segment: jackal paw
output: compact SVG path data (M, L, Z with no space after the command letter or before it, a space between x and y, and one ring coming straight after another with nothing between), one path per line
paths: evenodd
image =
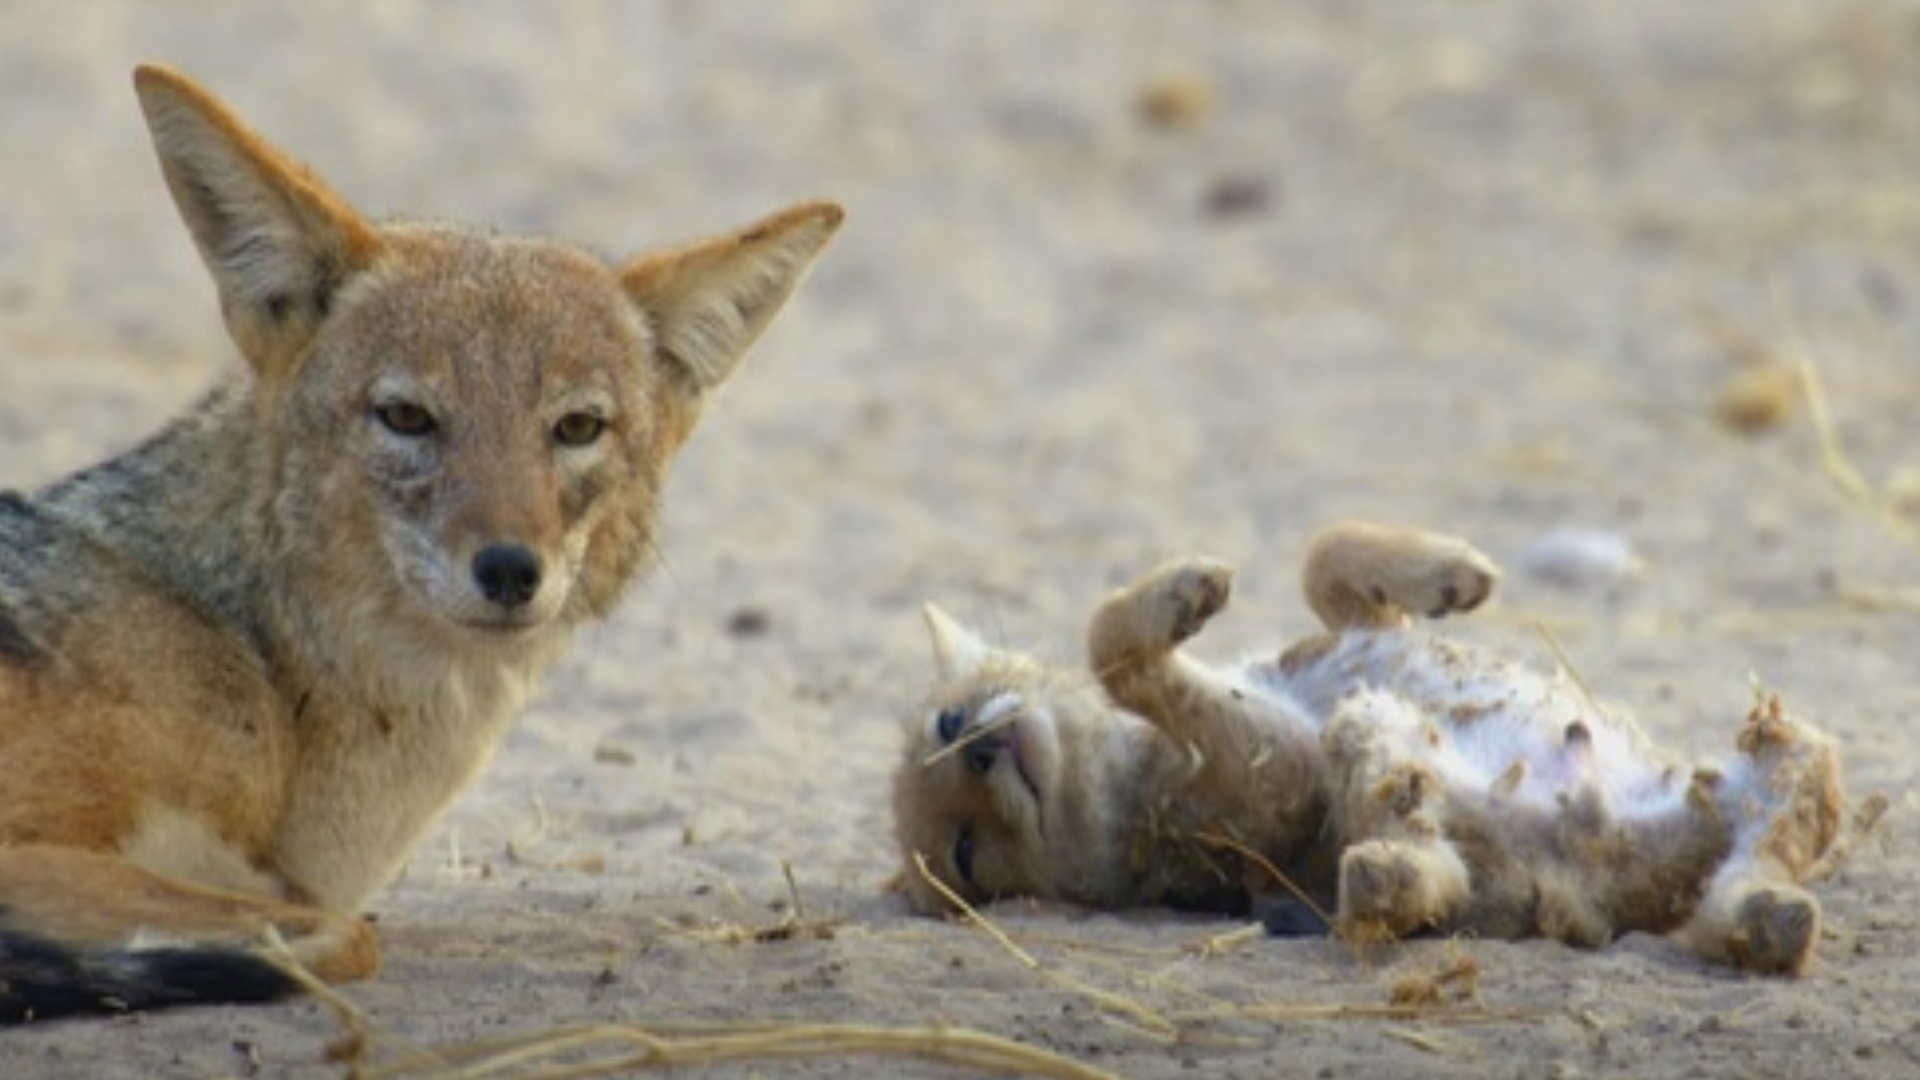
M1806 892L1790 886L1769 886L1755 890L1740 903L1726 948L1734 964L1743 969L1766 974L1798 974L1805 970L1812 957L1819 933L1821 913L1818 901Z
M1220 561L1195 557L1164 563L1133 584L1116 602L1125 606L1135 648L1153 650L1172 649L1194 635L1215 615L1225 607L1230 593L1233 569Z
M1342 937L1361 941L1398 939L1440 923L1448 916L1465 884L1463 867L1446 853L1394 841L1372 840L1350 847L1341 857L1339 879L1339 920Z
M300 909L294 916L276 920L275 929L294 958L311 973L329 984L368 979L380 969L380 952L373 929L358 916Z

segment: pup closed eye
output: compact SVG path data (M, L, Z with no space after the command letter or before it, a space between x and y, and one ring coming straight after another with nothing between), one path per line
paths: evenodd
M974 832L971 826L962 826L957 835L952 854L953 861L956 871L966 884L978 888L977 883L974 878L975 846Z

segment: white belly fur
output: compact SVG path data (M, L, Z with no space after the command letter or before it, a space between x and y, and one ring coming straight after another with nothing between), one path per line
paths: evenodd
M1517 804L1551 810L1561 797L1582 789L1597 791L1612 816L1626 818L1670 812L1685 793L1688 773L1658 754L1633 721L1616 706L1595 704L1564 675L1546 676L1517 663L1413 632L1354 633L1345 634L1333 649L1287 671L1269 659L1249 663L1242 679L1321 732L1342 703L1361 691L1383 692L1403 701L1425 724L1400 733L1408 756L1428 762L1452 790L1486 792L1504 780L1518 782L1504 797ZM1587 729L1588 747L1571 748L1567 732L1576 722Z

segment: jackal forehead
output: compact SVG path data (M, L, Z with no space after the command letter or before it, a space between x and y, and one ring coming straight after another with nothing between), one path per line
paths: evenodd
M344 296L318 350L335 366L358 370L369 387L382 380L390 390L407 381L448 390L484 390L531 403L564 402L566 396L584 390L597 394L606 408L637 391L651 337L639 312L625 297L609 271L578 252L548 245L497 243L465 238L447 245L408 245Z

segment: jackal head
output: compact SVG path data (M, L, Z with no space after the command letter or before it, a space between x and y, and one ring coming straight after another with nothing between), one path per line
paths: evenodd
M502 640L604 614L650 554L663 465L687 436L703 404L782 305L842 219L838 206L801 204L732 234L612 265L570 246L407 222L371 223L306 170L257 137L211 95L178 73L149 65L134 77L167 184L217 287L227 328L250 366L259 540L305 602L468 641Z
M937 676L929 701L905 722L906 750L893 775L894 826L904 863L898 882L910 903L927 914L950 910L950 895L969 903L1005 897L1028 896L1120 907L1129 884L1118 837L1124 816L1128 738L1097 684L1085 676L1054 670L1024 654L991 646L932 604L925 609Z

